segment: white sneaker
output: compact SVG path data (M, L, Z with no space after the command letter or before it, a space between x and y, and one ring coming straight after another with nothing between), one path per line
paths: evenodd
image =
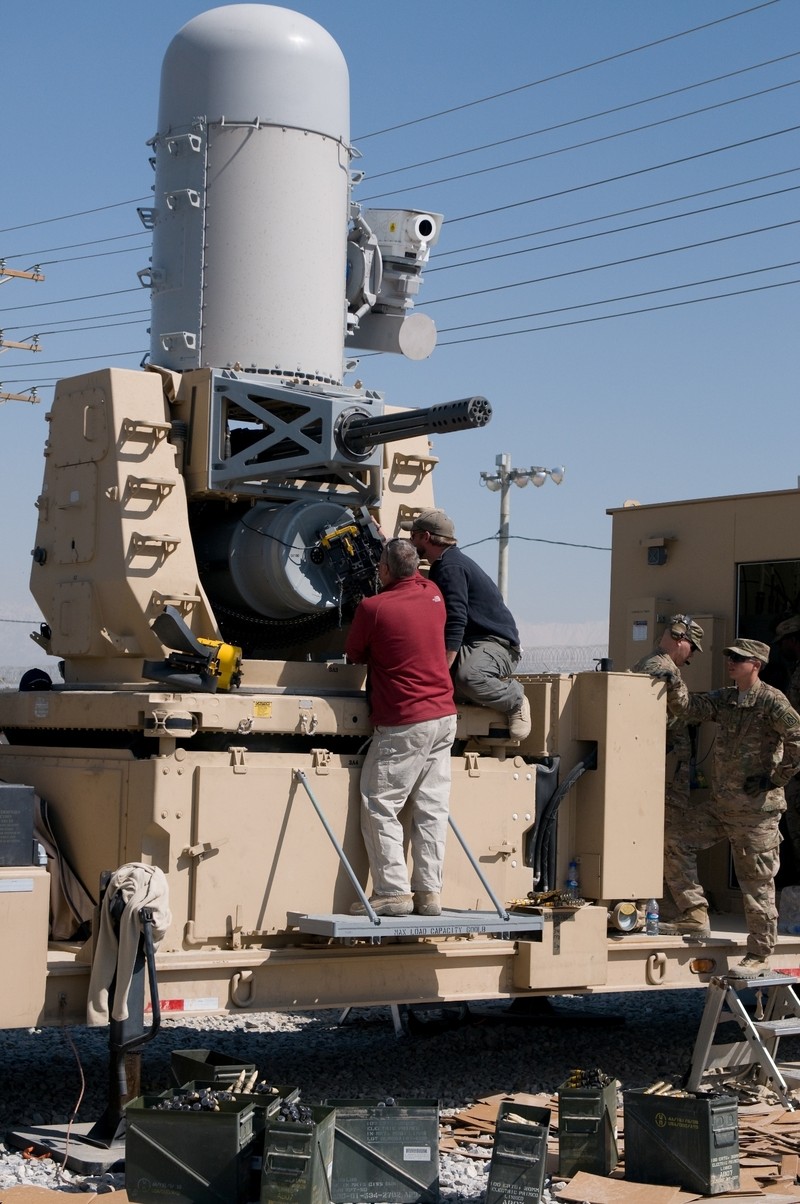
M519 706L509 713L509 735L510 739L521 742L527 738L531 730L531 715L530 706L527 696L523 694L522 700Z

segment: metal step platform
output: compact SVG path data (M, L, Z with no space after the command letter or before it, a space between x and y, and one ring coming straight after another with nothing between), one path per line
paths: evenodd
M105 1147L86 1140L93 1127L93 1123L74 1123L70 1125L43 1125L26 1128L21 1127L3 1135L7 1144L22 1150L30 1149L38 1156L50 1155L53 1161L80 1175L93 1176L108 1173L120 1173L124 1170L125 1154L124 1136Z
M782 1066L777 1062L779 1042L782 1036L800 1035L800 1001L794 989L795 979L777 973L768 976L749 980L714 978L710 981L686 1086L687 1091L696 1091L702 1085L704 1078L714 1072L727 1071L738 1076L757 1070L758 1081L770 1087L789 1111L798 1106L790 1097L790 1089ZM726 1044L714 1043L718 1024L734 1021L742 1032L743 1040ZM760 994L757 999L755 1014L751 1014L741 1000L741 991L767 992L762 1012Z
M295 768L293 777L304 789L331 842L365 912L361 915L289 913L287 917L288 924L304 933L345 940L365 939L377 944L385 937L425 937L476 934L511 936L515 933L542 931L543 918L525 913L510 913L495 895L477 859L468 846L452 815L448 815L448 823L494 907L495 911L445 910L437 917L411 915L400 917L381 916L377 915L350 863L340 842L331 827L304 771Z
M378 916L376 922L366 915L288 913L288 925L304 933L338 939L369 939L395 937L440 937L473 934L484 934L513 937L520 934L542 931L544 921L542 915L508 912L504 918L495 911L474 911L443 909L441 915L436 917L411 915L400 917Z

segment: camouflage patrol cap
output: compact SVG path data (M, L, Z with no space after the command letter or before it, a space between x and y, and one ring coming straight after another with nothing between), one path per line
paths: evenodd
M786 636L800 633L800 615L794 615L778 624L776 631L776 638L780 639Z
M686 636L697 651L702 652L702 646L701 642L704 637L704 632L701 626L695 622L689 615L678 614L671 617L669 631L676 638Z
M723 655L733 654L749 659L756 659L765 664L769 662L770 649L768 645L760 641L742 638L737 638L731 645L723 649Z

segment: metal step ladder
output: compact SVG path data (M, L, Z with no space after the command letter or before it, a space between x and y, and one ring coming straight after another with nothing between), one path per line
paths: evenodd
M800 1002L794 989L794 980L783 975L776 974L749 980L725 978L712 978L708 985L706 1000L686 1085L687 1091L698 1091L705 1077L713 1072L728 1071L733 1075L744 1075L756 1069L757 1081L770 1087L789 1111L798 1106L790 1097L786 1079L777 1058L780 1038L800 1034ZM714 1044L718 1024L732 1021L737 1023L744 1039L728 1044ZM746 990L767 991L761 1017L760 999L753 1016L741 1000L741 993Z

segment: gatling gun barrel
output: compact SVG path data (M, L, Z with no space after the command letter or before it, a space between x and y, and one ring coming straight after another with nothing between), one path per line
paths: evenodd
M348 455L359 457L367 454L374 445L425 434L434 434L483 427L491 420L492 409L488 400L480 395L438 404L426 408L373 417L352 411L342 417L336 429L336 441L341 451Z

